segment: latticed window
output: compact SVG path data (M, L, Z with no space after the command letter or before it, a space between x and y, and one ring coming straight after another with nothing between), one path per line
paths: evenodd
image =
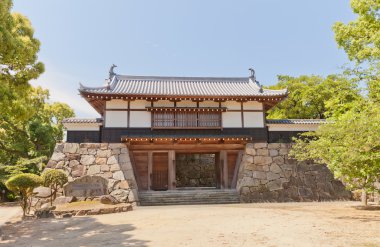
M152 127L155 128L221 128L221 112L196 112L174 111L157 111L152 113Z

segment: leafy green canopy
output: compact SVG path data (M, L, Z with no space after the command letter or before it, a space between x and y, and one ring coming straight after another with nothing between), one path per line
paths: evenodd
M68 182L68 178L66 174L63 171L54 169L48 169L50 170L46 170L42 175L43 183L44 186L48 187L52 187L54 188L59 187L63 187L64 184Z
M318 162L326 164L333 171L335 176L343 180L349 188L356 189L363 189L370 191L374 189L374 182L380 177L380 106L374 103L366 102L365 104L361 104L336 119L336 121L320 126L316 133L310 132L303 134L301 138L295 140L295 144L292 149L290 154L299 160L307 160L312 159Z
M346 76L340 75L331 75L325 78L318 76L305 76L294 77L281 75L283 76L278 76L279 82L274 86L270 87L273 89L288 88L290 93L287 99L268 111L268 118L276 119L287 118L291 118L322 119L339 115L352 108L354 102L361 99L360 91L355 82Z
M23 210L23 216L30 212L31 200L33 193L34 188L35 188L41 185L43 181L42 180L38 175L27 173L22 173L24 174L19 174L12 177L8 180L7 180L5 184L7 188L15 193L20 195L21 199L20 204Z
M12 0L2 0L0 6L0 112L0 173L7 169L3 166L12 165L18 163L20 159L32 159L44 156L50 156L55 143L63 137L61 120L66 117L71 117L75 115L68 105L61 103L48 103L49 95L48 91L38 87L34 88L29 83L30 80L37 79L44 70L43 64L38 61L38 52L40 48L40 43L34 36L34 31L28 19L20 14L16 13L11 13L12 4ZM17 170L13 168L13 172Z
M333 27L336 41L340 47L344 49L350 60L354 60L360 63L364 61L372 61L380 59L380 4L380 0L351 0L351 7L354 13L358 15L357 19L346 24L337 21Z

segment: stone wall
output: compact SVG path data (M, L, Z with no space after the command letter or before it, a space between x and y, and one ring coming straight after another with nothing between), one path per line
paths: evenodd
M280 202L303 201L347 200L351 198L351 193L345 190L344 185L339 181L334 179L333 175L329 169L324 165L316 164L312 162L299 162L287 156L292 144L284 143L248 143L246 147L239 170L237 185L237 190L239 191L242 202Z
M176 157L176 187L216 187L216 182L215 159L215 154L178 154Z
M60 143L55 146L54 152L48 163L46 168L61 169L69 176L69 181L72 181L77 178L87 175L96 175L104 177L108 180L108 193L119 189L128 190L132 192L134 198L132 200L136 201L138 200L136 179L135 179L133 170L129 155L128 147L122 143L84 143L80 144L76 143Z

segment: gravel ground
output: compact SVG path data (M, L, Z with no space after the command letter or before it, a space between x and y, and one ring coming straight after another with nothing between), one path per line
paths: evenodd
M2 246L145 246L282 246L364 246L369 247L380 246L380 210L358 210L356 202L330 202L328 203L294 203L252 204L188 206L138 207L135 211L124 213L62 219L37 220L22 222L17 222L3 226L4 240L0 242Z

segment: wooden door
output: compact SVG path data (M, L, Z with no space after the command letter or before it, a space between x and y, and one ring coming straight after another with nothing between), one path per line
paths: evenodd
M152 175L151 179L152 183L152 189L155 190L167 190L168 188L168 161L169 161L167 152L164 152L160 153L153 153Z

